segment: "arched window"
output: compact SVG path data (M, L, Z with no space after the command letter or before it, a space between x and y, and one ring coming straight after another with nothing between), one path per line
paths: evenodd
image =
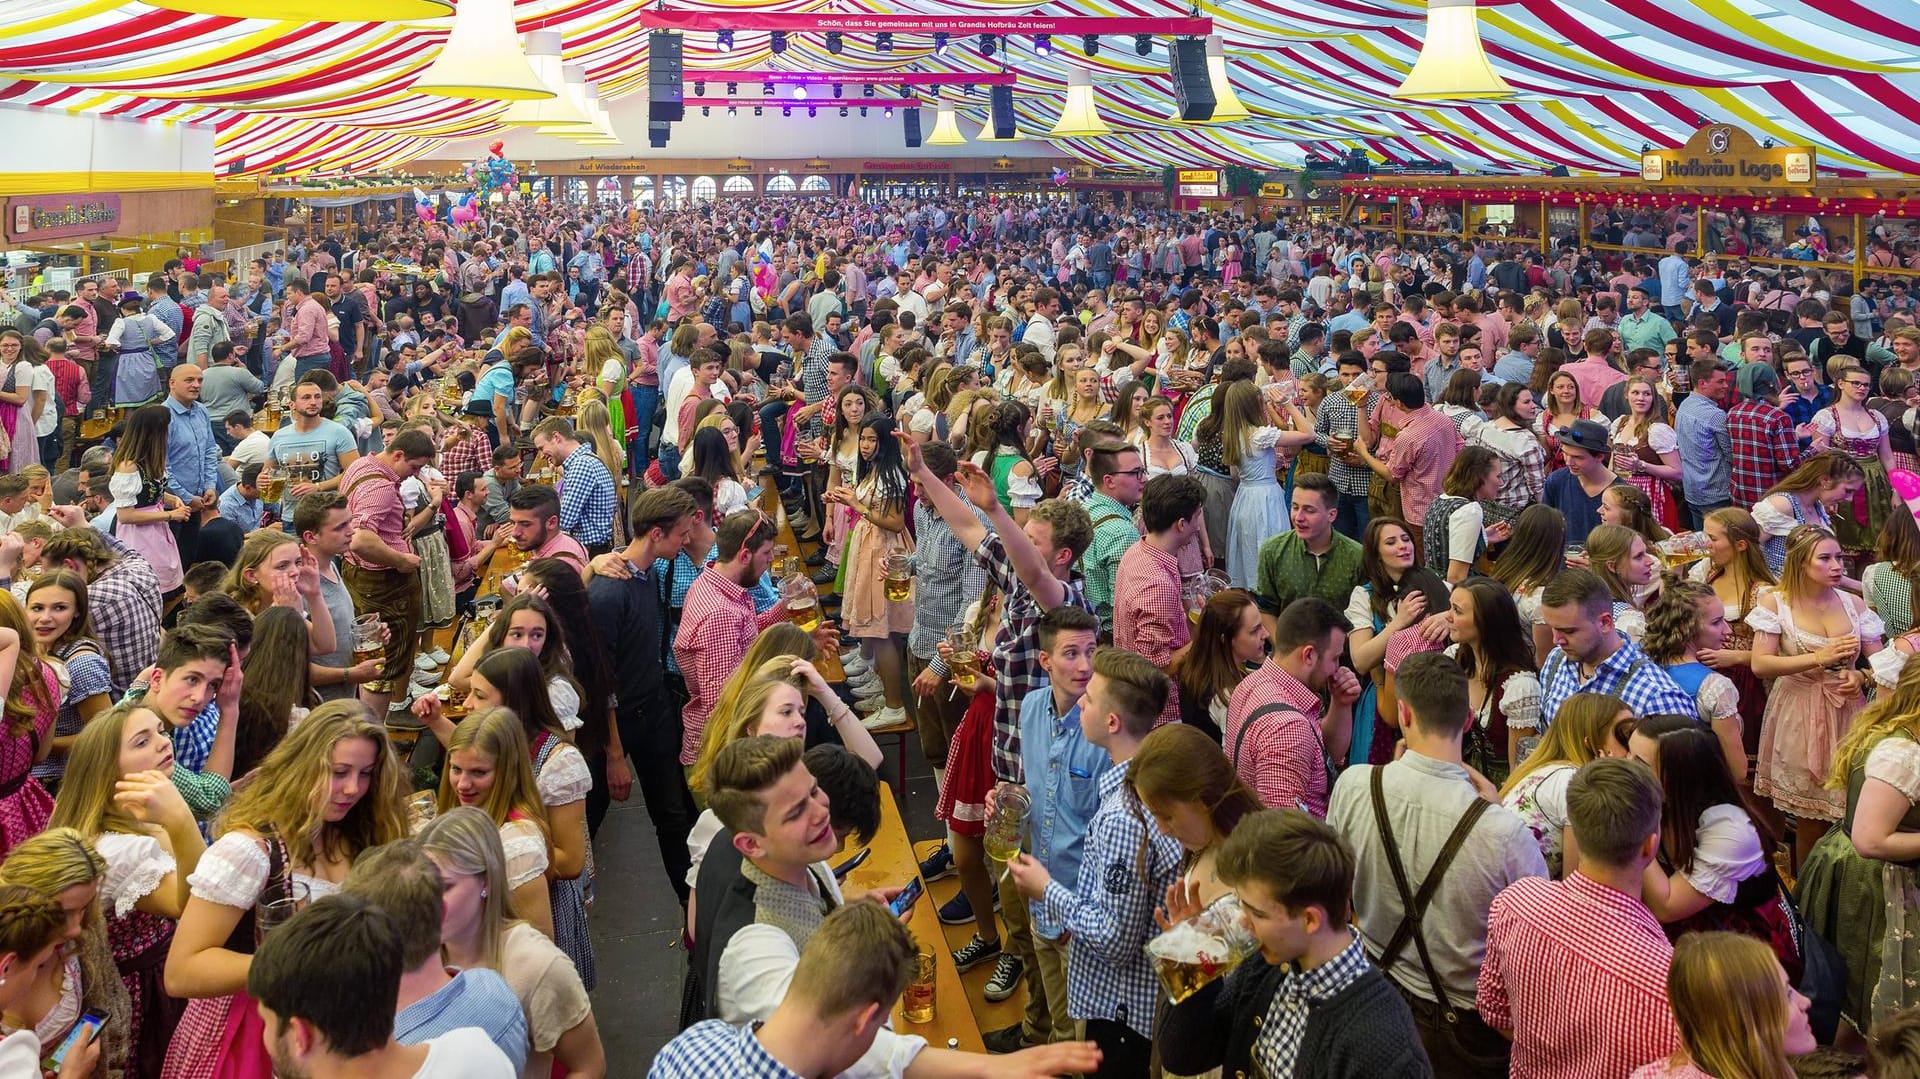
M677 176L663 178L660 184L661 203L664 208L678 209L684 207L688 200L688 184L686 178Z
M728 194L751 194L754 190L754 183L748 176L734 175L728 177L722 186L722 192Z
M779 174L771 177L767 182L766 190L769 194L780 193L793 193L796 189L796 183L791 175Z
M831 188L826 178L818 175L808 175L802 181L799 188L803 192L829 192Z
M716 182L712 176L698 176L692 182L691 191L692 199L697 202L710 202L715 199L717 192Z
M568 177L565 182L566 194L566 201L577 204L587 202L589 195L589 181L582 177Z
M599 179L595 186L595 202L602 204L617 205L623 200L619 178L610 176Z
M651 177L639 176L633 180L636 203L650 205L654 203L656 195L655 183Z

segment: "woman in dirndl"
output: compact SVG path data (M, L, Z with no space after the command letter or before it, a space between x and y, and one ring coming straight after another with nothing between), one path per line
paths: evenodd
M1833 518L1834 530L1849 558L1860 562L1873 548L1895 500L1888 476L1893 464L1889 425L1885 416L1865 406L1873 381L1865 368L1849 365L1838 374L1838 395L1832 405L1815 413L1811 421L1814 433L1810 449L1815 452L1831 449L1843 451L1862 468L1866 481Z
M165 489L167 436L172 414L164 404L145 405L134 411L114 452L108 488L114 504L114 535L142 556L152 566L161 594L171 594L182 586L183 568L171 522L186 521L193 511Z
M1613 470L1627 482L1648 495L1657 521L1669 531L1679 531L1682 527L1671 485L1681 482L1681 468L1676 431L1669 425L1655 420L1658 394L1651 380L1637 375L1627 379L1625 394L1630 411L1612 423Z
M215 826L219 833L189 878L190 895L167 960L168 984L189 1000L168 1052L162 1079L271 1079L276 1074L265 1045L265 1025L246 989L246 967L259 942L293 910L339 891L355 857L363 851L408 835L404 769L391 752L384 728L363 703L339 699L317 707L276 746L236 794ZM323 810L313 811L314 791L328 792Z
M987 663L1001 624L1002 596L990 583L982 598L963 613L962 647L972 651L974 668L964 674L954 673L952 651L944 640L927 669L951 683L952 692L967 693L970 703L951 741L936 808L936 818L945 824L953 862L961 880L961 893L967 901L976 930L966 945L953 955L960 970L1001 956L1001 939L994 911L994 883L984 851L987 794L996 784L992 761L992 746L996 709L994 676Z

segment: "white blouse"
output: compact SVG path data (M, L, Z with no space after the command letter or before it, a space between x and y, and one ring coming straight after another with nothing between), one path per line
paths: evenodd
M193 897L209 902L245 910L253 908L266 888L270 867L265 841L243 833L230 832L215 840L201 857L188 883ZM292 879L308 886L310 901L338 893L338 883L298 872L289 867Z
M115 918L125 917L141 899L153 893L165 877L178 869L176 859L153 836L116 832L106 832L92 838L93 846L107 864L99 895L102 906Z
M567 805L583 800L591 789L592 779L582 752L572 745L562 744L552 752L536 777L536 786L544 805L551 806Z
M503 847L510 887L517 888L543 875L549 867L549 843L542 829L532 819L508 820L499 829Z
M1722 804L1710 807L1700 815L1696 833L1692 867L1683 874L1695 890L1718 902L1729 903L1734 900L1740 883L1765 869L1765 855L1758 833L1746 812L1737 806Z

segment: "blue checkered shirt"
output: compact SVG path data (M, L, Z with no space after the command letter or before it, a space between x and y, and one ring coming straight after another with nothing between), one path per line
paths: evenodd
M1576 693L1591 692L1610 694L1620 698L1636 716L1659 715L1683 715L1698 718L1696 701L1676 684L1664 669L1652 661L1636 644L1622 636L1619 649L1598 666L1591 678L1582 680L1578 663L1557 646L1550 652L1541 671L1543 694L1542 727L1550 724L1561 704Z
M964 628L963 611L984 593L987 573L978 560L971 557L929 500L921 499L914 506L914 529L913 574L917 583L914 596L914 621L907 641L910 654L930 663L938 658L937 646L950 629ZM985 515L975 507L975 516L986 524Z
M1338 391L1328 393L1318 409L1315 420L1316 439L1324 445L1330 436L1350 437L1358 430L1359 410ZM1329 477L1341 494L1356 497L1368 495L1373 473L1366 465L1349 465L1336 456L1332 456L1329 465Z
M1044 915L1069 932L1068 1008L1071 1018L1114 1020L1150 1039L1161 987L1143 948L1155 932L1152 916L1156 905L1178 873L1182 847L1148 818L1125 785L1129 762L1120 762L1098 777L1099 807L1088 822L1076 882L1071 889L1058 878L1049 882L1041 899Z
M585 547L609 544L612 538L614 517L619 501L614 481L604 464L586 443L581 443L562 462L562 476L559 486L561 528Z
M996 684L995 716L991 760L996 778L1011 782L1023 782L1020 748L1021 701L1033 690L1051 684L1041 664L1037 625L1044 611L1016 573L997 534L987 534L972 553L1003 596L1003 619L990 656ZM1067 604L1078 606L1092 614L1093 608L1083 595L1083 584L1077 573L1065 583Z
M666 1045L654 1059L648 1072L649 1079L804 1079L769 1055L754 1036L754 1023L735 1027L721 1020L714 1019L701 1022L687 1029Z
M1267 1016L1253 1047L1253 1060L1259 1071L1270 1079L1286 1079L1294 1074L1298 1054L1310 1017L1312 1005L1335 997L1367 972L1371 965L1364 952L1358 935L1354 934L1349 946L1328 962L1310 970L1292 969L1281 980L1273 996Z

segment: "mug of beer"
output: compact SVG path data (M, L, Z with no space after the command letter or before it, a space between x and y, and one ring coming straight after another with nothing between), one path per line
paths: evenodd
M1024 789L1013 784L1003 783L997 787L994 807L985 826L983 846L997 878L1004 875L1012 858L1019 852L1024 836L1025 823L1031 808L1031 798Z
M912 594L912 557L905 553L896 553L887 556L884 561L885 583L885 595L888 602L898 603L910 601Z
M1258 950L1258 942L1246 924L1237 900L1230 894L1222 897L1197 915L1172 927L1147 943L1145 950L1171 1002L1178 1004L1232 970L1248 956Z

